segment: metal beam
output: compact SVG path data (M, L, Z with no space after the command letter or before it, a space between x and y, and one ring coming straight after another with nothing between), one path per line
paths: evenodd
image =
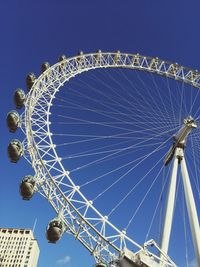
M163 228L161 239L161 251L162 251L166 254L167 254L169 245L169 242L171 231L173 216L175 200L176 186L177 182L177 178L178 162L179 161L177 153L177 149L176 147L175 154L173 164L170 181L169 188L167 196L167 200L166 209L164 217ZM162 253L161 255L160 254L161 258L163 257Z
M200 231L198 217L195 203L191 185L188 172L187 169L186 163L184 157L183 158L181 161L181 167L183 182L184 189L186 202L188 213L191 230L192 234L194 249L196 254L196 258L198 263L198 266L200 266Z

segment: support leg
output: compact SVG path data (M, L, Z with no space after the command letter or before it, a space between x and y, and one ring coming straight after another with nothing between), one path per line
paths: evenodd
M200 231L198 217L196 208L194 198L190 181L187 169L186 163L184 157L183 158L181 162L181 168L183 180L183 184L184 188L186 202L189 218L192 235L194 248L195 249L196 257L198 264L199 267L200 267Z
M166 255L168 252L169 241L170 237L172 224L174 208L175 198L176 187L177 179L178 159L177 155L177 151L176 149L175 153L171 175L170 183L169 185L169 189L167 197L167 201L165 214L164 218L163 229L161 239L161 249ZM162 259L162 254L161 257Z

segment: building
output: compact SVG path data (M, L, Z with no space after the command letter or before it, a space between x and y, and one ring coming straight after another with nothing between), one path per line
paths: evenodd
M4 228L0 228L0 267L36 267L37 265L39 254L39 249L37 241L34 237L33 233L31 229L26 229Z

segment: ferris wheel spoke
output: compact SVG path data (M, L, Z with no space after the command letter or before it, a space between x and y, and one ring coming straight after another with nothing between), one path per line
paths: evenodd
M103 174L92 179L80 185L80 187L83 187L87 185L97 181L102 178L107 176L115 172L120 170L121 169L130 165L134 163L134 164L139 162L139 161L144 159L147 156L141 156L137 158L136 158L133 160L129 161L129 162L119 166L119 167L116 168Z
M125 176L134 170L134 169L140 165L141 165L142 162L151 156L156 152L162 149L163 149L163 144L157 147L151 152L149 154L145 155L146 156L135 165L132 167L122 175L115 181L103 191L96 196L93 200L94 201L98 199L100 197L106 192L111 189L111 188L125 177L127 177Z
M121 110L127 111L129 115L133 113L132 112L128 106L126 106L122 105L119 98L118 97L117 101L115 97L112 97L112 98L107 95L98 89L88 83L87 83L84 81L80 79L79 80L80 82L84 84L88 87L94 92L95 92L101 96L106 98L108 101L109 104L111 101L111 105L113 103L115 103L116 107L121 108L123 109ZM95 100L95 102L100 102L96 100ZM105 84L103 83L103 85L107 85ZM115 110L116 112L116 109Z
M139 205L134 212L134 214L133 214L128 222L128 223L125 228L127 230L128 230L130 226L133 221L133 220L137 214L142 205L147 197L152 188L157 180L163 168L162 166L161 168L156 176L152 182L150 186L146 192Z
M158 86L158 85L154 76L152 73L150 73L153 84L156 90L156 92L159 98L159 103L161 103L164 111L165 111L165 115L166 114L164 117L163 115L163 119L165 119L165 117L167 114L167 117L170 118L169 107L169 105L164 104L163 95L162 97ZM161 114L163 113L161 112L160 112Z
M157 103L152 95L152 89L157 89L157 86L154 82L153 85L154 88L151 87L151 93L149 89L150 88L149 84L148 87L145 82L142 79L139 74L138 72L137 74L137 78L138 76L141 84L144 89L144 91L148 93L148 95L147 100L149 97L149 101L150 105L153 109L153 111L155 111L153 118L155 118L157 117L162 121L169 124L170 120L168 119L167 121L167 118L170 118L169 114L166 111L166 105L164 105L164 109L161 109L158 105L158 103ZM144 98L143 94L139 92L141 91L142 90L138 89L137 90L142 97ZM152 115L152 110L151 112L151 117ZM160 93L159 91L158 96ZM143 104L140 105L143 106ZM152 104L153 102L153 106ZM155 83L155 80L154 81ZM136 85L135 86L136 88ZM163 100L162 101L163 103Z
M104 151L104 149L111 148L115 149L113 148L120 145L128 144L127 143L131 142L130 140L126 140L124 141L118 142L113 144L101 146L102 147L96 147L92 149L82 150L82 151L77 153L69 154L69 157L76 157L81 156L88 153L96 153L100 152L100 153Z
M154 125L156 120L161 121L160 117L158 116L159 115L155 116L154 120L144 113L141 112L141 115L138 114L138 115L131 116L131 117L124 113L117 113L105 111L104 112L98 109L94 109L96 110L89 108L91 109L85 108L86 107L80 105L76 105L76 107L73 107L57 105L58 107L63 108L69 109L70 108L75 110L79 110L86 111L91 113L93 112L97 114L102 115L102 117L114 119L115 123L128 124L132 124L134 121L138 123L143 123L143 124L150 120L152 120L152 124L154 121ZM126 119L127 116L129 120L127 122L127 117ZM125 119L122 120L123 117L125 117ZM116 117L115 117L112 115L116 115ZM141 121L138 120L140 119ZM122 117L119 117L120 116Z
M194 117L197 121L198 120L200 119L200 108L199 106L194 115ZM198 114L199 114L199 115L198 116Z
M159 117L155 111L155 109L153 109L151 105L147 105L151 108L150 109L149 113L152 117L152 112L155 116L156 117L160 118ZM110 89L110 90L115 92L115 91L112 87L107 84L102 80L98 80L104 85L109 89ZM129 103L127 104L131 103L131 107L132 107L136 108L134 107L138 105L133 106L133 105L130 101L126 100L125 99L125 106L127 106L126 104ZM140 109L144 108L143 107L143 105L140 105ZM118 98L121 102L121 100L122 99L120 98L124 99L123 97L119 98ZM98 79L96 77L95 76L94 80ZM147 111L146 112L147 114ZM143 116L143 113L142 114Z
M110 103L109 103L102 101L101 102L98 100L79 93L80 95L81 100L84 99L91 100L101 107L102 106L104 107L104 110L99 108L100 107L94 109L87 107L84 106L84 105L74 101L74 100L70 102L69 99L64 98L59 98L57 99L67 104L67 105L65 106L69 108L70 107L68 104L72 105L73 107L70 108L76 108L82 110L93 112L94 112L101 115L115 119L117 118L112 116L115 115L120 115L123 117L131 118L130 117L131 114L124 113L126 112L121 112L115 108L119 105L116 105L113 107L114 106ZM76 97L77 99L78 92L76 92ZM107 109L105 109L106 106ZM111 110L113 111L110 111Z
M149 129L146 131L141 131L143 130L137 131L131 131L114 135L99 136L99 137L90 138L87 136L88 138L86 139L75 141L70 142L66 142L59 144L56 145L58 146L70 145L73 144L80 143L94 141L106 139L110 140L115 139L120 139L141 140L145 140L149 141L162 136L172 131L171 129L169 130L163 131L158 134L157 133L156 128L154 129ZM136 133L146 133L148 138L148 139L144 137L140 136L142 137L127 136L127 135L134 134ZM87 137L85 136L87 135L82 135L82 137ZM156 134L153 135L153 134L155 130ZM55 136L60 134L54 134ZM76 136L72 134L71 134L71 136ZM66 135L69 136L70 136L70 134ZM177 126L175 129L178 128ZM165 130L166 128L162 129ZM64 133L63 136L65 136ZM60 136L62 135L61 133ZM160 128L159 130L161 130ZM79 136L80 138L80 135Z
M107 160L112 156L117 156L115 155L120 153L118 152L115 152L103 157L99 159L92 161L89 163L81 166L70 171L71 173L77 170L79 170L87 167L93 164ZM120 152L123 151L124 151L134 148L132 147L137 147L138 145L142 145L141 144L151 140L156 137L149 137L151 138L145 139L143 141L136 143L138 144L131 145L127 147L122 149ZM165 133L169 131L167 131L160 134L155 135L158 137L158 136L162 136ZM166 141L165 140L165 144L170 138L171 140L171 137Z
M139 108L136 104L134 107L134 109L130 108L133 112L134 114L134 116L131 116L131 118L134 122L137 118L141 119L141 121L147 121L152 120L152 112L146 110L146 109L143 111L144 106L142 105L139 106ZM155 123L156 119L161 120L159 115L156 113L154 113L153 121L154 121ZM119 106L118 107L119 109Z
M105 121L99 122L91 121L87 121L77 118L68 116L64 118L67 118L74 121L70 122L60 121L53 122L54 124L73 125L81 126L82 125L96 125L103 126L111 128L113 128L121 130L126 130L130 131L132 127L133 125L133 123L128 122L124 121L124 123L120 122ZM137 133L151 132L155 132L160 131L160 130L165 128L169 128L169 125L163 125L159 127L155 127L155 122L149 122L149 127L145 127L146 124L143 122L139 122L138 124L134 124L140 130L136 130L133 132ZM116 126L122 124L129 125L131 128L127 128ZM172 130L173 132L174 126L174 125L171 125ZM63 117L62 114L61 116Z
M140 184L141 183L146 179L148 174L162 161L164 157L160 159L157 161L158 162L154 164L146 174L142 176L140 180L135 184L134 185L122 199L114 206L108 215L110 218L110 214L111 216L116 210L127 198L128 196L129 198L129 195L133 193L133 192ZM160 172L159 170L159 174L157 175L159 175L161 170L162 170L164 166L162 166Z
M93 135L79 134L68 133L70 134L60 133L55 133L52 135L57 136L68 136L83 137L87 137L108 138L125 137L126 135L135 134L147 134L147 136L152 136L153 138L153 134L160 132L161 135L163 130L164 134L168 128L166 126L162 127L164 126L160 127L154 127L143 129L137 130L133 130L125 131L125 132L113 135L104 135L106 136L100 135ZM130 138L134 139L134 138L138 140L139 139L144 139L141 137L135 137L134 135ZM107 125L107 122L106 125L102 124L99 125L109 127L109 121ZM89 123L85 123L88 124L92 124L94 123L90 121ZM167 132L169 132L168 130Z
M173 117L172 117L175 122L176 120L175 111L174 110L174 106L172 100L171 87L170 89L169 80L167 76L166 78L167 88L168 90L170 103Z
M99 158L96 160L83 165L79 167L77 167L74 169L70 170L70 173L81 170L81 169L86 168L87 168L92 165L102 164L104 162L108 161L112 161L114 159L122 157L125 155L131 154L134 152L130 149L134 148L132 147L128 149L126 148L124 148L119 151L117 151L101 158ZM142 149L140 147L138 150L134 150L137 152ZM137 161L138 159L136 158L135 160ZM126 152L126 153L123 152L127 151ZM122 151L123 153L123 154L121 153Z
M100 80L96 75L92 74L91 77L91 79L100 81L101 83L102 84L112 92L116 98L114 99L118 99L120 102L121 104L121 101L125 102L126 106L130 106L130 107L134 108L134 104L126 98L125 97L122 93L120 94L116 88L111 86L107 83L105 83L103 79ZM121 83L118 83L115 78L111 75L107 73L106 74L109 78L115 82L115 84L120 85L120 89L124 89L121 85Z
M189 114L193 114L193 110L195 106L196 105L197 105L196 101L197 101L199 94L199 90L193 90L192 85L190 85L190 99L189 112L188 110ZM194 114L193 116L195 117Z
M146 115L146 110L144 114L144 111L143 113L142 110L144 107L144 105L141 105L139 110L137 107L136 111L140 113L141 113L142 119L143 121L144 119L144 115L145 113ZM167 120L166 119L165 117L167 116L164 116L162 121L160 118L161 117L157 114L155 114L154 122L156 117L163 122L163 120ZM81 94L84 98L88 98L88 97L82 94ZM135 119L135 113L133 118L132 116L131 119ZM152 120L152 113L150 113L150 116ZM121 115L123 115L127 116L128 115L124 113ZM148 116L147 122L150 118ZM110 107L110 103L109 101L109 105ZM109 113L107 112L106 112L107 114ZM91 99L90 97L89 99ZM93 98L92 100L94 100ZM77 92L76 93L77 95Z
M154 222L156 215L156 214L158 211L159 206L162 199L162 198L164 191L165 187L166 189L167 180L167 178L162 185L160 195L159 195L157 203L153 213L151 221L149 227L147 231L145 240L147 241L149 238L150 232ZM158 233L160 232L158 227Z
M150 118L148 115L147 119L145 115L144 117L144 113L141 115L135 115L132 117L129 116L125 113L117 113L105 111L104 112L100 111L102 110L96 109L95 110L90 108L91 109L85 108L85 107L81 105L75 104L76 108L82 110L88 111L89 112L93 112L97 114L101 115L106 118L106 117L114 119L115 122L120 121L121 123L125 123L132 124L134 120L135 121L138 122L139 119L142 119L140 123L144 124L146 122L150 120ZM127 120L122 119L124 116L129 118L130 121L125 121ZM68 102L69 101L63 100L64 102ZM113 115L118 115L115 117L113 117ZM119 115L121 115L121 119L119 116ZM155 117L154 119L154 124L155 122ZM160 119L159 117L156 118ZM68 108L70 107L68 106L67 106ZM74 108L75 110L75 107Z
M129 101L129 99L125 99L123 96L122 99L123 99L125 103L127 103L132 107L134 108L134 106L133 103L137 102L135 101L139 101L140 100L135 97L134 99L132 95L131 94L132 99L134 100L132 104L132 102ZM121 84L122 83L120 83L116 80L117 79L113 77L108 73L105 74L110 77L116 84L120 86L121 91L125 89L126 87L127 86L123 85L123 88ZM116 93L117 90L114 90L111 86L107 85L108 88L115 93ZM122 95L118 94L119 99L122 97L120 96ZM100 81L104 84L106 83L102 80ZM96 79L96 76L92 75L94 76L94 79ZM152 106L150 105L149 105L150 107ZM154 113L154 110L153 111Z
M126 97L127 95L128 99L129 97L128 102L134 109L135 104L141 104L141 102L139 102L139 99L133 96L133 95L130 90L127 90L131 88L127 88L127 87L124 83L123 85L113 77L110 74L106 73L106 75L110 77L120 88L123 92L124 91ZM116 70L112 70L116 73L119 74L119 71L121 75L122 73L121 77L123 77L124 74L122 70L120 69ZM133 101L131 103L129 100L129 99Z
M148 94L147 98L151 99L151 103L153 103L152 108L154 109L156 106L156 111L157 109L159 113L160 109L159 110L158 105L157 103L152 96L152 92L149 91L149 87L142 79L139 74L139 73L136 72L136 74L138 78L139 81L143 87L144 89L145 87L145 92L146 90ZM160 113L163 114L163 112Z
M140 91L135 84L132 83L134 82L127 78L127 77L125 73L122 73L122 74L129 83L134 90L132 91L135 91L136 89L136 91L141 98L144 103L144 100L146 104L152 108L152 107L151 103L148 103L146 99L145 97L144 99L144 96ZM162 119L164 122L168 116L170 119L170 115L169 117L168 112L164 114L166 115L163 115L161 114L163 114L163 112L162 112L158 115L161 115ZM133 96L134 101L135 101L135 97ZM155 115L155 112L154 115L157 116L157 112ZM148 90L148 86L147 88L144 89ZM144 105L140 105L143 107L144 107ZM166 106L164 110L166 111ZM153 111L154 112L154 109Z
M172 113L171 112L171 116L174 115L174 118L175 120L179 118L178 117L179 112L182 113L181 107L182 105L181 101L180 103L181 98L181 94L180 85L176 83L175 86L173 83L172 85L172 80L168 78L166 81L166 87L168 88L169 92L171 95L170 101L172 101L173 109L171 109ZM187 109L185 103L183 103L185 108L185 114L189 114L187 112ZM185 90L184 85L183 83L183 91Z
M72 117L67 116L59 115L59 117L73 120L75 120L72 122L67 122L69 123L63 122L64 123L60 122L59 124L76 125L96 125L103 126L111 128L113 128L121 130L126 130L125 133L135 133L154 132L159 131L168 127L165 125L166 126L155 127L155 124L153 123L148 123L150 124L148 128L147 126L145 129L145 123L134 124L140 129L138 131L138 129L134 131L132 128L134 127L128 128L127 128L116 126L121 124L117 122L113 122L107 121L109 122L104 121L100 122L90 121ZM123 123L132 126L129 122L125 122ZM78 122L74 122L74 121L76 121Z
M166 101L166 98L168 104L167 109L168 109L170 113L169 112L169 117L171 118L171 122L173 117L173 120L175 123L178 118L179 110L180 112L179 103L178 104L177 99L179 99L179 97L175 96L175 92L177 92L176 88L177 87L173 85L175 84L171 84L171 87L170 85L171 79L167 77L166 80L161 80L161 86L165 88L165 96L164 94L165 100L163 101ZM173 99L172 96L172 94L173 95ZM173 91L173 94L172 93Z
M179 122L181 122L183 114L183 111L186 115L186 109L187 111L185 103L183 100L184 100L184 95L185 97L184 93L185 91L184 82L182 82L181 87L179 91L180 91L180 101L179 116ZM178 85L177 86L178 88Z
M85 157L97 155L106 154L112 152L120 152L118 151L122 150L122 152L124 147L120 149L118 148L119 149L114 149L101 151L89 153L80 153L77 155L70 155L66 157L61 158L64 160L65 159L72 159L76 158ZM158 143L153 143L139 146L137 150L136 150L133 152L141 150L143 148L145 148L149 146L153 146L158 145L163 143L161 142L156 142ZM118 143L117 144L118 146Z
M134 101L130 101L130 100L124 97L124 95L117 93L119 91L117 90L116 90L110 86L106 84L106 88L107 86L111 91L112 92L116 94L117 94L117 96L120 101L123 100L125 103L126 106L128 104L131 108L131 109L135 110L137 106L136 103L136 98L133 98L133 96L130 97L132 97ZM113 77L108 73L105 74L110 77L111 81L112 80L120 87L121 91L125 91L123 90L127 87L124 85L122 86L120 82L117 81L115 77ZM151 111L149 112L152 116L152 112L157 116L159 117L155 111L155 109L151 109ZM138 112L143 110L143 105L140 104L140 108L137 109ZM93 73L94 80L98 79ZM104 83L102 78L101 82L104 84L105 84L105 81ZM126 96L127 98L127 93Z

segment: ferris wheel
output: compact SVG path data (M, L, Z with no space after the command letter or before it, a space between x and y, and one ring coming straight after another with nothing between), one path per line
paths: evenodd
M49 242L56 243L64 233L72 234L94 257L98 267L107 266L137 267L180 266L189 262L190 258L195 258L200 267L200 234L198 217L200 208L199 156L200 148L200 110L199 105L200 73L182 66L155 58L118 52L106 53L100 51L86 54L81 52L75 57L68 58L61 56L56 64L51 66L46 61L41 68L42 73L38 78L31 72L27 77L27 95L22 89L15 90L14 99L17 108L26 108L20 116L17 111L8 112L7 123L11 132L15 132L19 126L25 135L23 143L14 138L8 146L8 154L11 161L15 163L23 156L31 165L35 174L25 176L20 185L20 192L24 200L30 200L36 191L47 199L55 211L55 217L48 225L46 235ZM175 256L183 255L179 261Z

